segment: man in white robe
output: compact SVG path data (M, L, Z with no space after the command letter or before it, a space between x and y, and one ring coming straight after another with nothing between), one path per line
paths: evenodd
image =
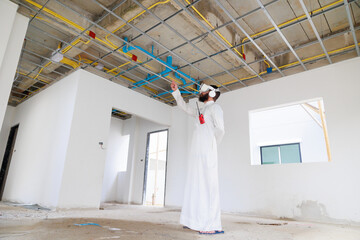
M185 186L184 198L180 221L183 226L200 232L202 234L212 234L223 233L221 222L221 214L219 196L218 169L217 146L220 142L224 134L224 129L223 112L220 106L215 102L220 95L220 92L216 86L207 86L208 90L200 93L199 100L204 102L204 106L199 110L203 116L205 121L204 125L200 123L198 110L185 103L178 88L176 83L172 82L171 87L173 91L172 95L174 96L178 106L188 114L194 117L195 128L193 132L192 140L188 157L188 169L187 178Z

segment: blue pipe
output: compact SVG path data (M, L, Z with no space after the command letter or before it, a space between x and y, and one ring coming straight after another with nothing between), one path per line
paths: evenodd
M143 80L137 81L139 82L134 83L135 86L131 88L136 88L147 84L148 82L152 82L161 78L156 75L152 75L154 76L147 75L149 76ZM171 69L167 67L166 68L163 72L157 74L164 77L165 77L169 75L171 71ZM166 64L167 62L167 66L170 65L171 67L172 63L172 58L173 57L169 56L167 58Z
M156 78L160 78L156 75L152 75L148 74L148 76L143 80L141 80L135 83L134 84L135 87L138 87L139 85L140 84L153 79ZM161 76L163 75L171 72L167 70L164 71L157 74Z
M136 85L132 87L132 89L135 88L140 87L149 83L150 82L156 81L157 80L161 78L155 75L153 75L153 76L145 78L145 80L141 80L133 84ZM171 71L166 70L160 73L157 74L164 77L165 77L169 75Z
M180 91L180 93L194 94L198 94L197 93L196 91Z
M124 53L137 49L150 56L156 59L165 65L166 65L166 69L162 72L157 74L164 77L168 76L171 72L172 71L174 71L174 76L178 79L182 81L183 85L180 86L183 88L192 85L196 80L190 76L183 72L179 70L176 69L179 67L176 67L172 66L172 56L167 56L166 62L157 57L153 54L154 48L153 44L152 47L152 51L151 53L147 51L141 47L136 45L132 46L125 44L122 49ZM148 76L143 80L136 82L132 88L136 88L157 80L162 78L156 75L152 75L154 76ZM196 94L199 90L199 86L196 86L197 91L180 91L181 93ZM184 76L192 81L193 82L187 83L186 84L186 80L178 73L180 73ZM164 92L155 96L155 97L163 95L169 92ZM126 37L123 39L127 42L128 42L128 38ZM133 67L129 69L129 70L136 67L136 66ZM121 74L121 73L118 74L114 76L117 76Z
M124 53L125 52L126 53L132 50L137 49L152 57L156 59L167 66L167 68L171 69L172 70L176 73L175 71L177 67L172 66L172 58L173 57L169 56L167 58L167 62L164 61L162 60L158 57L139 46L134 45L134 46L125 45L122 49ZM181 75L182 75L194 82L196 81L195 79L190 76L179 70L177 71L181 73ZM185 79L181 78L183 79L182 81L184 85L186 83ZM126 36L124 39L127 43L128 41L127 37ZM121 73L118 74L114 76L117 76ZM170 64L168 63L167 63L169 60Z
M199 93L195 91L190 91L186 90L186 91L181 90L180 93L195 94L195 95ZM170 92L171 92L173 91L169 91L167 92L163 92L152 97L158 97L166 94Z
M197 91L179 91L182 93L191 93L195 94L195 95L199 93L200 86L196 85L196 87ZM164 95L168 93L172 93L173 92L171 89L170 91L164 92L161 93L154 96L152 97L156 97ZM193 84L192 82L190 83L188 83L180 86L183 88L184 88Z
M186 80L182 77L176 72L174 72L174 75L175 77L183 82L183 84L186 84Z

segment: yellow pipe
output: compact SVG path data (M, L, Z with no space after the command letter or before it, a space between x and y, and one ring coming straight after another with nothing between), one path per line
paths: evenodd
M28 76L29 75L28 74L17 71L17 73L21 74L22 75L30 77L28 78L31 78L35 80L37 79L33 78L29 76ZM37 80L43 82L47 84L49 84L51 83L44 80L38 79Z
M129 20L125 23L120 26L111 32L113 33L117 32L119 30L123 27L127 25L127 23L128 23L134 20L139 17L147 11L145 10L144 10ZM168 3L171 0L165 0L167 1L159 2L158 2L152 5L148 8L146 9L149 10L158 5L160 5ZM111 34L109 34L104 38L106 38Z
M30 14L31 17L35 17L36 19L39 19L46 22L50 23L48 20L44 19L41 17L36 16L36 17L35 16L35 15Z
M48 13L72 26L77 28L82 31L86 29L54 12L31 0L24 0ZM192 8L213 30L215 28L193 5ZM311 12L311 13L315 13L339 3L343 0L339 0L335 2L324 6ZM135 19L147 11L144 10L138 14L122 25L113 31L113 33L117 31L123 27L129 22ZM105 37L109 44L99 38L95 37L95 39L106 45L111 47L115 49L117 46L110 42L107 38L110 34ZM303 15L285 22L277 26L280 27L303 18L307 16L304 13ZM231 47L233 47L233 45L217 30L214 31ZM252 35L251 37L259 36L260 34L276 29L273 27ZM165 4L171 0L166 0L166 1L155 3L147 9L150 9L160 4ZM319 55L302 60L302 62L307 61L319 57L326 55L324 53ZM329 54L346 49L353 47L355 45L339 49L329 52ZM278 67L282 68L296 64L300 61L297 61ZM90 40L85 42L80 39L76 39L72 44L73 46L81 41L87 44ZM121 49L118 51L128 56L132 57L132 54L128 53L124 53ZM62 51L65 53L72 47L70 45ZM120 75L122 77L132 82L137 82L133 80L124 76ZM246 77L239 80L244 80L249 79L255 77L254 76ZM69 59L64 60L67 64L71 62L75 62ZM226 85L237 81L237 80L229 82L223 84ZM34 79L36 79L43 69L42 68ZM242 57L242 54L235 49L234 50ZM119 68L129 63L128 62L116 68ZM259 73L259 75L265 74L266 71ZM265 63L270 67L269 62L268 64L265 59ZM150 65L144 64L147 66L153 69ZM49 66L50 62L43 67ZM189 4L191 3L188 0L185 1ZM243 42L248 38L245 38L241 41ZM107 72L111 72L115 69L112 69ZM242 53L244 50L242 44ZM175 80L175 79L169 77L170 79ZM197 90L190 87L190 89ZM85 32L89 34L89 31ZM68 65L76 66L72 64Z
M153 92L153 93L158 94L158 93L159 92L154 89L144 85L141 87L143 87ZM121 75L118 75L121 77L133 83L136 83L136 81L125 76ZM105 70L112 74L112 75L116 75L118 73L110 72L110 69L104 67L104 71Z
M53 16L61 20L78 29L82 31L86 30L85 29L79 25L54 12L47 8L46 8L39 4L31 0L24 0L31 4L40 9L42 8L44 11ZM97 37L95 37L96 40L114 49L118 48L116 45L115 47L108 43L102 40ZM76 39L72 44L72 46L69 46L63 50L66 52L69 50L76 44L82 40ZM123 54L132 58L133 54L128 53L124 53L120 48L118 51ZM155 70L150 65L146 64L143 64L149 68ZM142 61L138 60L139 63L142 63ZM89 32L90 31L85 32L88 34ZM87 44L90 40L85 43ZM130 60L129 64L131 62Z
M324 9L328 8L339 3L343 2L343 0L338 0L338 1L331 3L313 11L309 12L309 14L313 14L323 10ZM306 14L304 14L300 16L293 19L287 21L276 26L280 27L279 28L290 23L294 22L303 18L306 18ZM249 36L252 38L275 29L275 27L271 27L271 28L264 30L255 34ZM244 52L244 45L241 46L242 52L243 54ZM245 40L249 40L248 39L246 36L242 41L243 44Z
M271 67L269 63L265 60L264 61L268 68L270 68Z
M178 83L178 84L182 84L182 82L177 79L175 79L169 76L165 77L167 78ZM194 87L188 86L184 88L188 88L196 92L198 92L198 90L193 88Z
M27 98L35 93L41 89L42 88L39 88L34 91L29 93L30 94L25 96L18 102L22 102L25 98Z
M45 66L41 68L37 75L36 75L34 79L36 79L40 74L43 70L45 68L50 64L53 62L50 62L52 61L48 62Z
M85 30L84 28L71 21L52 11L36 3L31 0L24 0L31 4L39 8L43 8L43 10L51 15L60 19L74 27L77 28L82 31ZM118 48L117 46L112 43L108 43L96 37L95 38L95 39L108 46L109 46L114 49ZM71 44L73 46L69 46L63 50L63 53L67 52L70 49L80 41L82 40L78 39ZM148 9L150 9L160 4L165 4L171 0L167 0L165 1L156 3L149 7ZM138 14L127 22L129 22L133 20L141 15L147 11L143 10L142 12ZM128 53L124 53L120 48L118 51L130 57L134 56L133 55L133 54ZM123 24L123 25L113 31L113 33L125 26L127 24ZM154 69L150 65L146 64L143 64L149 68ZM65 63L69 64L71 60L64 60ZM118 67L119 68L131 62L131 61L128 62ZM70 65L72 66L76 66L75 62ZM145 87L150 89L154 92L153 88ZM196 91L198 91L197 90L190 87L188 88L190 88ZM108 70L111 72L115 69L111 69L113 70ZM140 60L137 62L142 63ZM89 32L88 30L87 33Z
M31 4L45 12L67 23L72 26L77 27L75 28L82 30L80 31L84 31L86 29L77 24L56 13L47 8L46 8L39 4L31 0L24 0L27 2Z
M139 17L147 11L145 9L138 14L114 30L111 32L114 33L116 32L125 26L130 22L134 20ZM158 2L154 4L147 8L147 10L149 10L155 7L155 6L165 4L169 2L171 0L166 0L162 2ZM115 49L119 47L115 45L115 44L108 39L108 38L110 35L111 34L107 34L105 37L105 39L108 43L112 44L110 45ZM152 67L146 64L145 65L153 69Z
M31 4L39 8L43 8L44 11L57 18L69 24L74 27L78 28L78 29L82 31L86 30L82 27L71 21L52 11L30 0L24 0ZM119 47L110 42L107 38L110 34L109 34L105 37L109 44L104 41L96 37L94 38L97 40L108 46L109 46L115 49ZM72 43L70 44L73 46L69 46L65 48L62 52L62 53L66 53L68 51L75 45L82 40L79 38ZM73 63L77 64L73 61L64 57L62 61L65 63L70 65L75 66ZM171 0L167 0L165 1L156 3L149 7L148 9L150 9L160 4L164 4L170 1ZM127 22L127 23L135 19L147 11L143 10L142 12L138 14ZM107 71L108 73L112 73L115 69L119 68L128 64L130 61L124 64L123 64L118 67ZM136 81L133 80L127 77L121 75L119 76L131 82L135 83ZM156 94L158 94L159 93L155 90L146 86L142 86L147 89L148 89ZM121 49L117 51L119 51L126 55L130 57L134 56L133 55L129 53L124 53ZM117 31L127 24L125 23L118 28L113 31L113 33ZM82 41L86 44L89 43L90 40L86 42ZM146 64L144 65L147 66L153 69L152 67ZM180 83L180 82L176 80L169 77L171 79L176 81ZM198 90L191 88L193 87L188 87L190 88L196 91ZM79 61L82 61L80 60L81 58L79 54L79 56ZM51 63L50 61L45 67ZM92 61L85 59L84 59L90 62ZM42 70L42 68L39 73L39 75ZM141 63L143 62L139 61L137 61ZM85 32L88 33L89 31Z
M353 45L341 48L328 52L329 55L335 53L345 50L355 47L355 44L353 44ZM326 55L324 53L311 57L307 58L302 60L302 62L306 62L310 60L315 59ZM296 61L285 65L283 65L279 67L280 69L283 68L294 65L300 62L298 61ZM244 80L250 79L256 77L256 75L252 75L252 76L245 77L240 79L241 81ZM228 81L230 82L223 83L223 85L228 85L232 83L238 82L238 80L234 80L232 81ZM260 75L262 75L268 72L264 71L260 73L258 74ZM357 44L360 46L360 43Z
M69 65L75 69L79 67L80 65L74 61L71 60L65 57L63 57L63 59L59 62Z
M123 27L127 25L127 23L128 23L134 20L139 17L147 11L145 10L144 10L129 20L125 23L120 26L111 32L113 33L117 32L119 30ZM167 1L159 2L158 2L152 5L148 8L146 9L149 10L156 6L161 4L165 4L169 2L171 0L165 0ZM108 38L110 34L108 34L105 36L105 40L110 43L113 47L117 48L117 46L108 39Z
M68 52L71 48L77 44L77 43L82 42L85 44L87 44L91 41L89 40L86 42L83 41L79 38L75 40L70 44L72 45L68 45L64 50L63 48L62 53L64 53Z
M201 13L193 6L191 8L208 24L212 29L216 29L215 28ZM233 47L233 46L221 33L217 30L214 31L231 47ZM238 53L239 56L243 58L243 55L236 49L233 50ZM192 4L187 0L185 1L189 4Z
M43 9L43 11L57 18L74 27L82 31L83 31L86 29L71 21L47 8L46 8L39 4L31 0L24 0L27 2L40 9ZM108 43L102 40L97 37L95 37L95 39L104 44L111 47L111 48L115 49L118 47L115 47ZM128 55L126 56L132 57L132 54L128 53L124 53L120 48L118 51L123 54ZM77 43L79 42L78 39L74 41ZM145 66L151 67L149 65L145 64ZM89 32L90 31L86 31L87 35ZM139 61L137 61L141 63L143 62ZM66 50L68 51L71 47L70 48ZM75 45L74 43L73 45Z
M120 68L130 63L130 62L130 61L123 64L108 71L106 72L109 73L110 73L118 69L119 68Z
M81 57L80 53L78 56L79 58L79 62L82 63L87 63L91 64L93 61L90 60L85 58L81 58Z

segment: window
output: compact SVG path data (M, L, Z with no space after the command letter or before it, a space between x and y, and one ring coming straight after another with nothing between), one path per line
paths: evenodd
M260 147L261 155L261 163L262 165L267 164L276 164L297 163L301 163L301 157L300 144L298 143L294 143L292 144L275 145L269 146L264 146Z
M251 165L283 164L288 163L300 163L323 162L331 161L330 147L328 133L326 125L325 108L324 103L322 99L311 99L294 103L290 103L277 106L273 106L262 109L256 109L249 112L249 125L250 145Z

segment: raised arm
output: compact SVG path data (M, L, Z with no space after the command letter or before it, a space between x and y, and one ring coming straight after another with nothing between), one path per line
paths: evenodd
M192 107L184 101L178 88L176 83L173 81L171 84L171 89L173 90L172 94L176 101L178 106L184 111L188 114L195 117L197 116L197 112L195 108Z

